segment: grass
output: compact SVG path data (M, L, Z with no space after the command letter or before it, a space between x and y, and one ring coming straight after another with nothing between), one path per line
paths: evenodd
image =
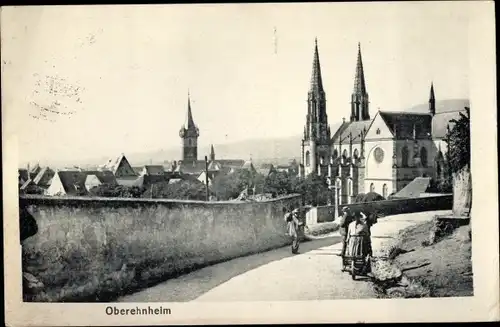
M380 297L402 297L406 298L429 297L444 297L473 296L472 272L470 230L469 226L462 226L449 235L440 237L434 244L430 244L429 235L434 226L434 222L426 222L406 229L399 234L397 243L392 245L388 250L390 262L404 272L403 280L396 284L384 288L384 294Z

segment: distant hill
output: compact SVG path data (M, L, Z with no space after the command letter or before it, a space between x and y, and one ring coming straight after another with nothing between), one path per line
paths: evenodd
M238 159L247 160L251 158L257 164L262 163L285 164L292 159L300 160L300 144L302 136L302 130L297 135L272 139L251 139L237 142L222 144L214 144L216 158L221 159ZM140 153L125 153L130 162L134 166L140 166L146 164L161 164L172 161L181 159L181 147L176 148L162 149ZM443 112L459 110L470 106L469 100L465 99L450 99L444 100L436 101L436 108L437 112ZM82 167L99 165L107 161L108 157L87 159L86 162L74 163L46 163L56 168L73 165L79 165ZM428 112L428 104L424 103L406 109L403 111L412 112L419 112L424 113ZM198 158L202 160L205 155L209 156L210 152L210 146L205 146L198 149ZM330 121L332 136L341 124L339 121Z
M438 113L462 110L466 107L470 107L470 101L467 99L450 99L444 100L436 101L436 112ZM429 113L429 106L428 102L423 104L420 104L409 108L404 111L412 112Z

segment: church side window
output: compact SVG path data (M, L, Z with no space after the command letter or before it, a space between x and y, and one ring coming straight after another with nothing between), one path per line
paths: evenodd
M344 159L347 158L347 151L348 150L344 149L342 155L342 156Z
M337 158L338 157L338 153L337 149L334 149L333 154L333 158Z
M409 151L407 146L404 146L402 149L402 155L401 153L402 161L402 167L408 167L409 165Z
M387 198L388 189L387 188L387 184L383 184L382 194L384 198Z
M359 153L357 148L356 150L355 148L354 153L353 155L356 160L359 156Z
M375 192L375 188L374 183L371 183L370 186L370 192Z
M310 166L310 153L308 150L306 153L305 163L306 161L306 166Z
M425 147L422 147L420 152L421 162L423 167L427 167L428 161L427 155L427 151Z

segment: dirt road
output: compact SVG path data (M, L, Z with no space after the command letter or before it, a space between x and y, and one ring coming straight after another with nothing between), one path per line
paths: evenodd
M335 233L328 237L301 244L300 254L292 255L287 247L236 259L204 268L131 295L120 298L117 302L170 302L203 301L221 302L230 301L279 301L312 300L350 299L373 298L377 295L368 280L361 277L354 282L348 273L341 273L341 258L337 255L341 250L340 236ZM434 215L448 213L448 211L435 211L385 217L372 227L372 240L374 255L402 229L412 225L432 219Z

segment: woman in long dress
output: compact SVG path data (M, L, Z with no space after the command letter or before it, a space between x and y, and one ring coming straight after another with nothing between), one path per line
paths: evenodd
M349 224L347 235L347 242L346 257L361 257L366 258L371 255L370 232L368 225L362 220L360 213L358 213L354 216L355 220Z

